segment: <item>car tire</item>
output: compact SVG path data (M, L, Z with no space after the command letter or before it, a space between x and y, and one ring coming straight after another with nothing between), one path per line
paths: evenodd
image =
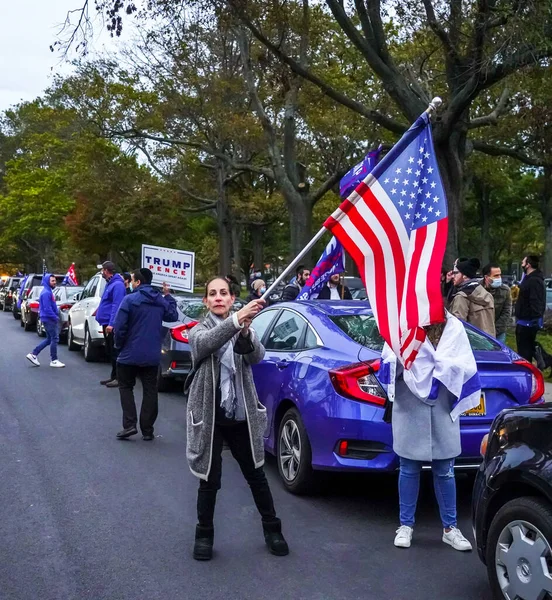
M546 566L552 559L552 504L539 498L529 497L521 497L508 502L498 511L491 524L487 538L486 559L489 580L493 596L496 600L506 598L502 589L508 584L510 588L508 594L513 598L521 595L517 591L528 585L523 579L534 582L544 569L549 570ZM548 560L537 559L534 550L536 544L541 545L543 550L541 557L546 556ZM513 537L517 534L521 537L517 540ZM526 572L531 574L526 578ZM547 577L542 577L543 582Z
M171 391L173 382L171 378L163 377L162 373L162 369L161 364L158 369L157 386L158 392L167 392Z
M46 334L41 321L39 317L37 320L36 329L37 335L40 337L46 337Z
M24 330L25 332L29 332L36 328L35 327L27 318L27 316L26 316L24 324Z
M299 412L296 408L291 408L285 413L278 430L277 447L277 461L279 474L286 490L297 495L304 495L314 492L316 487L315 473L312 467L312 454L310 442Z
M84 348L84 357L86 362L98 362L100 358L100 352L98 348L92 345L91 341L91 337L89 331L88 326L85 327Z
M15 305L12 309L12 313L15 320L17 320L21 318L20 312L19 314L17 311L16 307Z
M82 348L74 341L74 337L71 324L69 324L68 337L68 350L71 351L78 351Z
M21 311L20 326L20 327L24 328L25 326L25 322L24 315L23 311Z

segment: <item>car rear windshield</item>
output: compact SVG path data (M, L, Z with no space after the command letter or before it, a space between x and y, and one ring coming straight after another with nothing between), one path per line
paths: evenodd
M341 315L330 318L334 323L353 340L362 345L375 351L381 351L384 344L384 340L380 334L373 315ZM465 326L466 332L473 351L495 351L501 349L500 345L492 339L474 330L468 326Z

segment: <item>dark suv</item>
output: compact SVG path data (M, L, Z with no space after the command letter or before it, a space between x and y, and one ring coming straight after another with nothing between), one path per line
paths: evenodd
M482 561L486 564L494 599L518 600L543 600L552 597L552 406L523 407L505 410L496 417L487 439L483 438L482 451L484 457L475 482L473 497L473 521L478 553Z
M0 307L4 312L8 312L11 310L13 302L14 294L18 287L22 277L9 277L0 290Z

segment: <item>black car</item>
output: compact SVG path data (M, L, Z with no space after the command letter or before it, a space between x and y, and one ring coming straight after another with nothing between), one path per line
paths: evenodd
M552 406L542 405L531 407L522 407L505 410L496 417L487 438L482 441L483 462L478 472L473 492L473 521L478 553L482 561L486 564L494 599L519 600L544 600L552 597Z
M4 285L0 289L0 307L3 312L9 312L12 308L14 295L18 287L22 277L9 277L6 281Z

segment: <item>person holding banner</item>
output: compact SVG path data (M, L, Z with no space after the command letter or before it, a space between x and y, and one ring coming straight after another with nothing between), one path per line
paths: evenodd
M265 350L251 326L252 319L263 308L264 300L255 299L231 316L230 311L235 299L225 278L216 276L207 283L203 301L209 312L204 321L190 330L189 339L193 363L193 379L189 388L187 408L187 458L191 472L200 479L197 502L198 523L196 529L193 556L196 560L211 560L214 537L213 521L217 494L221 487L223 443L227 443L250 487L255 503L260 514L266 543L271 553L278 556L288 555L288 546L282 534L281 521L277 518L270 488L263 469L264 459L264 432L267 426L267 409L259 402L250 366L263 360Z

